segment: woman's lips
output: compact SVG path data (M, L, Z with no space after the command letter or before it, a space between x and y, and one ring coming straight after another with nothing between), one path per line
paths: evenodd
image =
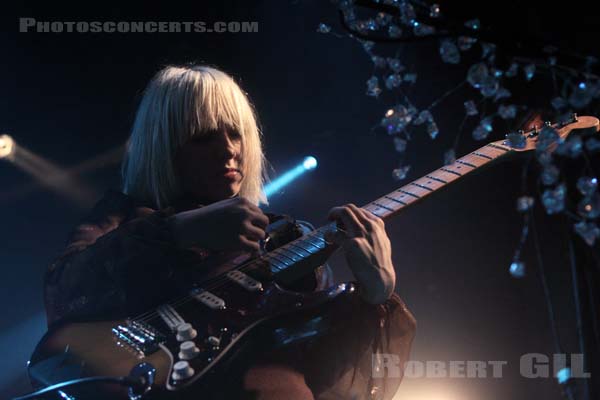
M223 176L230 179L237 179L241 174L239 170L237 169L231 168L227 168L222 171Z

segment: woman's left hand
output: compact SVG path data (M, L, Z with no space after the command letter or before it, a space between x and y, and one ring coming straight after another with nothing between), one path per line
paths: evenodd
M341 246L345 253L348 264L360 284L362 297L370 304L380 304L386 301L394 291L396 277L391 258L391 243L386 233L383 220L369 212L351 203L344 206L331 208L328 219L336 221L340 229L336 232L327 234L325 239Z

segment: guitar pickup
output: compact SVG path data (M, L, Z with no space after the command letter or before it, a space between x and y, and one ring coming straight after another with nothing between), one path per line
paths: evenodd
M249 276L243 272L238 270L234 270L227 273L227 277L249 291L253 292L262 290L262 284L258 281Z
M226 309L225 301L221 298L208 291L201 289L195 289L191 292L191 296L203 304L207 306L212 309Z

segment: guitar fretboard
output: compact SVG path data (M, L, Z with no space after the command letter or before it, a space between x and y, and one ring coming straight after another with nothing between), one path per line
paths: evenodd
M432 193L457 180L469 173L508 153L512 148L496 143L491 143L469 154L458 159L453 163L442 167L392 192L385 195L363 207L363 208L384 219L391 217L394 214Z
M442 167L389 193L362 207L380 218L387 219L404 208L416 202L434 192L459 179L469 173L503 156L511 151L510 147L495 142L482 147L458 159L453 163ZM330 245L324 238L325 233L336 229L335 223L330 223L266 254L255 262L260 263L267 263L271 273L275 276L288 274L299 264L308 258L326 250ZM302 274L296 272L296 277Z

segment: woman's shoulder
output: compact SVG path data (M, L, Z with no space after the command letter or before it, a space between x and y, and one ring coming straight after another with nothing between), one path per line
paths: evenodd
M106 191L104 195L78 223L69 235L67 251L84 248L96 242L97 239L119 227L122 223L131 219L153 213L156 210L146 207L136 207L135 201L129 196L117 190L110 189Z

